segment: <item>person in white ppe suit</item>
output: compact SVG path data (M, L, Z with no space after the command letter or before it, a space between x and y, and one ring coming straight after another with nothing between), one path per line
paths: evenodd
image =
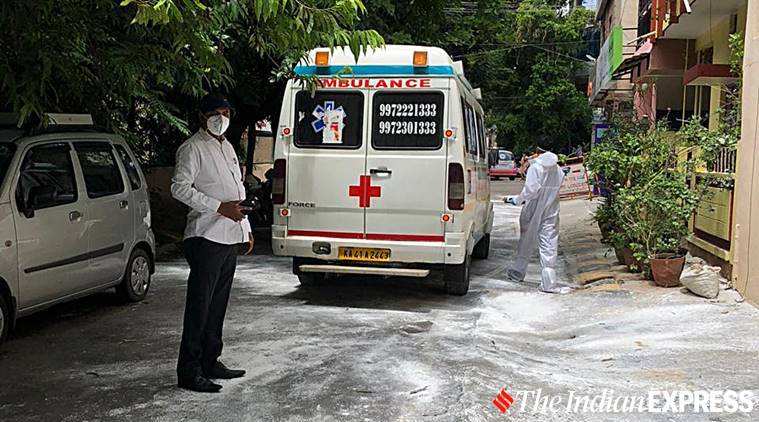
M525 277L529 260L535 249L537 243L542 268L540 290L549 293L568 293L570 288L558 286L555 268L557 263L559 228L559 191L565 174L558 165L558 158L556 154L549 152L545 152L535 159L531 159L527 172L525 184L521 193L517 196L506 197L506 202L515 205L523 205L520 216L520 237L515 261L508 270L508 276L513 280L521 282Z

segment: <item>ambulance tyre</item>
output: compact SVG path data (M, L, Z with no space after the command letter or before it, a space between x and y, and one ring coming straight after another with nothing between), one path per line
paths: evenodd
M490 241L490 233L485 234L475 246L472 252L472 257L476 259L486 259L489 257Z
M468 291L470 280L470 270L471 256L467 255L464 262L461 264L446 265L444 270L445 290L447 294L460 296L465 295Z
M311 286L319 284L325 280L326 274L324 273L310 273L300 271L300 265L307 264L311 261L297 257L293 257L293 273L298 276L299 281L302 286Z
M303 286L314 286L319 284L325 280L326 273L302 273L298 275L299 282Z

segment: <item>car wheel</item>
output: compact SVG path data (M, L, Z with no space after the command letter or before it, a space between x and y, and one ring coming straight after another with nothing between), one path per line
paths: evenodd
M489 257L490 241L490 234L485 234L475 246L472 253L472 257L476 259L486 259Z
M509 179L510 181L514 181L515 180L515 176L510 176Z
M9 302L4 295L0 294L0 345L2 345L6 340L12 324L11 319L10 307Z
M463 263L461 264L446 265L444 271L445 289L447 294L454 295L464 295L468 292L470 281L470 271L471 256L467 255Z
M116 288L117 293L125 302L137 302L143 300L146 296L149 289L151 280L150 267L150 258L144 250L137 249L133 251L127 264L125 274L121 283Z

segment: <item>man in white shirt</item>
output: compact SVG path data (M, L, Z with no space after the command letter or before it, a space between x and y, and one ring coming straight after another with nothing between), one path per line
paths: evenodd
M246 198L241 171L234 148L223 136L229 124L231 107L224 97L208 95L201 100L200 107L201 128L181 145L176 154L176 166L171 188L172 196L189 207L183 245L184 254L190 267L184 316L184 325L177 367L178 387L201 392L218 392L222 387L210 380L243 377L246 371L228 369L218 359L222 351L222 329L237 261L238 244L248 243L247 254L253 250L253 238L251 228L244 214L246 209L239 204Z

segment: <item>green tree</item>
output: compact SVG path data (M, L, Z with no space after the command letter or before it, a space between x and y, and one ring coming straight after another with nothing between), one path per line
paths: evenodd
M498 127L498 144L519 153L535 146L568 152L589 141L591 112L581 85L586 80L580 71L588 69L582 52L586 46L583 36L585 28L592 20L592 12L579 8L567 13L563 8L565 2L561 0L524 0L519 2L411 0L400 1L378 0L368 4L368 16L360 23L365 27L376 28L387 42L440 46L455 58L464 60L467 78L476 86L482 88L488 124Z
M153 163L171 162L176 144L189 134L197 99L207 91L218 91L245 99L236 118L251 121L270 115L274 107L266 101L282 93L273 94L272 81L289 75L286 70L315 46L350 46L357 54L366 47L381 44L382 38L374 31L354 29L358 16L366 11L361 0L126 0L120 4L109 0L72 1L65 4L52 0L25 1L9 0L0 5L0 107L20 113L20 124L44 120L45 112L91 112L99 126L125 135L137 146L143 158ZM265 111L253 116L246 112L248 106Z

